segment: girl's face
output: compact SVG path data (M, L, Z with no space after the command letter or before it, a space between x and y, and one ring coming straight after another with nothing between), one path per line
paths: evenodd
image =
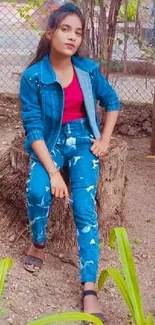
M60 24L56 31L54 33L50 32L49 31L47 36L51 43L51 50L53 49L55 52L65 56L69 56L70 57L75 54L81 45L82 44L83 36L82 24L79 18L76 14L69 14Z

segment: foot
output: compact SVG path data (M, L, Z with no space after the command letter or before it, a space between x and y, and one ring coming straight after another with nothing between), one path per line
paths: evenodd
M100 305L96 296L91 295L84 297L83 306L84 304L83 309L85 313L89 313L92 314L97 313L101 314L102 312L100 306Z
M43 245L43 248L38 248L36 247L32 244L29 250L28 251L26 258L27 260L29 256L32 257L32 262L31 259L30 257L30 263L26 263L25 261L24 267L27 271L32 272L32 273L40 270L41 266L41 265L43 261L45 256L44 249L44 243L40 243L39 246L42 247ZM40 260L40 266L35 265L35 259L36 257L36 262L38 258L38 262ZM33 261L33 257L34 259L34 264Z
M97 296L93 295L88 295L84 297L83 302L83 308L84 312L92 314L93 313L102 313L99 302ZM94 283L85 283L84 288L84 292L88 290L92 290L96 292L95 285Z

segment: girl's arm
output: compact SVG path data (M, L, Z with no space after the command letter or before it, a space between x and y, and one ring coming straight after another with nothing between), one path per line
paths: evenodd
M56 198L60 198L61 199L65 198L68 203L69 195L68 190L66 185L60 173L53 162L46 145L44 141L42 140L36 140L38 141L34 141L31 146L39 159L48 173L50 178L51 188L51 192Z
M101 137L99 141L94 139L92 142L93 142L93 146L91 147L91 151L98 157L103 156L105 155L108 149L111 137L118 117L118 115L120 108L120 102L116 93L112 87L109 83L105 78L102 73L100 73L98 69L95 71L94 80L94 85L96 98L99 102L100 106L105 107L106 113L105 121L103 131L101 135Z
M49 175L52 187L52 194L56 196L57 198L61 198L66 197L68 200L68 192L67 187L61 175L57 170L56 166L53 161L51 157L45 142L44 139L42 118L41 115L41 109L39 101L38 91L36 82L32 82L32 78L27 75L25 77L23 74L20 85L20 89L21 109L23 125L24 126L26 137L27 135L28 144L34 151L39 160L47 171Z
M29 77L25 72L26 76L23 74L20 85L20 91L21 107L22 119L29 146L31 146L38 158L44 166L47 172L52 172L56 171L56 167L53 162L46 145L44 139L43 130L43 126L41 114L41 110L36 82L33 82L32 77Z
M94 82L94 87L96 99L99 101L100 106L105 107L105 109L107 112L118 111L120 110L120 102L118 97L115 91L110 84L105 78L103 74L98 70L100 69L96 69L93 74L94 74L93 78Z
M103 131L101 137L101 141L104 141L108 143L110 142L111 136L113 132L118 116L118 112L120 111L117 110L115 111L110 111L106 112L106 114L104 126Z
M53 174L58 170L51 157L47 147L44 140L35 140L31 145L31 146L39 160L43 165L47 172L48 172L49 176Z

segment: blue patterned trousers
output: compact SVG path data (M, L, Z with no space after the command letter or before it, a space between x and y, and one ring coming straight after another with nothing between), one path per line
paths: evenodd
M99 159L93 155L90 149L92 145L91 139L93 136L86 117L78 120L67 123L61 127L61 130L55 146L51 153L52 160L53 160L58 168L61 169L66 165L68 169L71 190L72 208L77 232L80 262L80 270L81 282L96 282L99 259L99 244L98 223L96 209L96 203L95 199L99 173ZM34 242L39 243L46 241L46 228L52 200L50 181L48 174L41 163L38 161L31 160L30 172L30 176L27 182L27 188L26 193L28 214L32 232L32 238Z

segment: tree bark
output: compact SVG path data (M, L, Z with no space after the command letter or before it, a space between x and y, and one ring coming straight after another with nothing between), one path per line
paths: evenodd
M106 1L100 0L98 7L100 8L98 14L94 11L96 4L94 0L83 0L81 4L86 20L86 38L85 43L88 47L89 55L95 59L99 60L101 63L101 70L105 75L108 80L109 74L109 64L112 57L112 54L115 37L117 23L117 19L122 0L111 0L108 18L108 23L107 18L106 12L107 6ZM98 45L95 48L94 45ZM97 14L97 19L96 17Z
M5 155L0 158L0 210L4 217L5 215L5 224L7 228L7 233L12 230L16 236L27 226L28 219L26 216L25 193L26 181L28 176L29 164L29 158L23 147L23 137L17 136L13 142L10 148ZM107 238L109 229L115 226L120 226L123 218L122 211L125 197L126 187L126 167L127 147L126 143L120 139L114 139L111 150L105 158L100 160L100 175L97 194L97 209L99 218L100 234L101 238ZM71 208L70 206L66 207L63 202L54 200L49 220L48 231L48 237L52 242L52 247L61 250L70 250L76 246L76 235ZM66 171L63 171L63 175L68 185L69 185L68 179Z
M140 4L141 0L137 0L136 16L135 23L135 31L134 32L136 36L139 36L140 23L139 20L139 12L140 6L141 2Z
M108 59L107 46L107 24L106 11L106 7L105 2L106 1L102 0L100 2L100 12L99 29L100 47L99 55L101 60L101 70L106 76L107 74L108 68L107 63Z
M151 144L151 152L154 156L155 154L155 89L154 87L154 92L153 107L152 122L152 129Z
M124 43L123 58L123 73L126 74L127 72L127 59L128 43L128 26L129 28L128 24L129 26L128 21L128 0L125 0L124 2L125 10L125 14L124 29Z
M117 23L117 19L121 4L122 4L122 0L111 0L110 8L109 13L108 20L108 24L107 41L107 64L109 67L110 60L111 62L113 47L115 38ZM109 76L109 68L106 75L107 80Z

